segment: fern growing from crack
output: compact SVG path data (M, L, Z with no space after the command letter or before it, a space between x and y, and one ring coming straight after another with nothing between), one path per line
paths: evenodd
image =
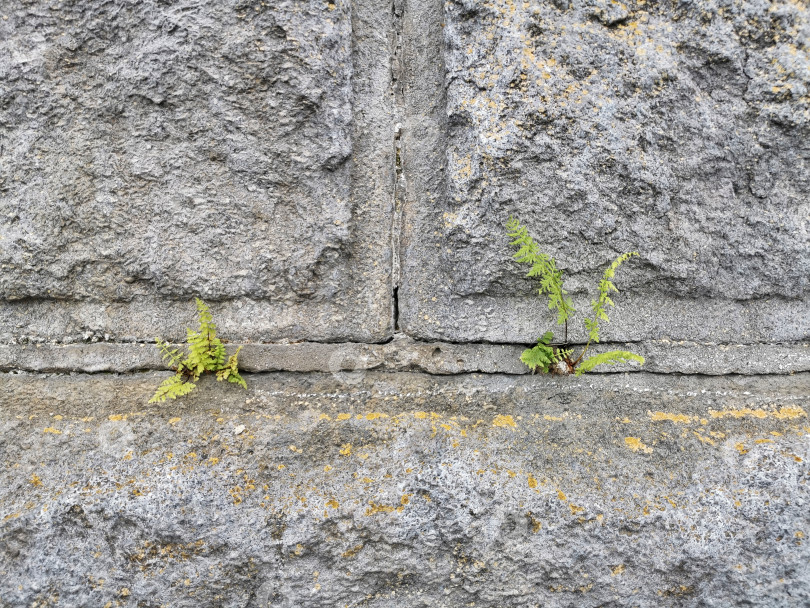
M236 352L226 360L226 350L224 345L216 335L216 327L209 309L203 301L197 298L196 302L200 328L196 331L187 328L188 354L156 337L156 343L164 361L174 370L176 374L163 381L148 403L154 403L176 398L188 394L195 388L200 376L206 373L214 373L218 381L227 381L247 388L246 383L238 371L238 355L242 347L237 348Z
M644 365L644 358L628 351L611 351L583 359L592 342L599 343L600 322L609 322L607 310L615 305L610 295L619 292L612 280L619 266L639 253L629 252L618 256L604 272L598 286L599 296L591 302L593 317L585 318L584 323L589 337L587 343L578 357L572 360L573 349L565 349L552 346L553 335L551 331L538 338L537 345L524 351L520 358L533 371L580 375L600 365L633 362ZM507 233L512 239L511 244L519 249L513 256L518 262L532 265L526 277L540 277L539 296L548 296L548 309L556 311L558 325L565 325L565 342L567 343L567 327L569 318L576 312L563 286L562 272L557 269L555 259L541 251L526 229L516 218L510 217L506 225Z

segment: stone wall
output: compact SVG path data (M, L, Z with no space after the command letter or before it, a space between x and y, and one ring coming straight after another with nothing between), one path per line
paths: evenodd
M0 1L0 385L0 607L33 606L794 606L810 603L807 504L810 389L810 8L804 0L283 0ZM627 347L647 357L646 366L616 366L588 379L532 377L517 357L556 321L511 253L504 225L510 215L519 218L561 267L578 311L568 335L575 344L586 341L581 322L603 269L622 251L640 252L618 271L616 305L594 351ZM153 337L182 342L193 323L195 295L210 304L222 337L242 345L248 392L206 381L186 400L147 407L150 392L166 377Z

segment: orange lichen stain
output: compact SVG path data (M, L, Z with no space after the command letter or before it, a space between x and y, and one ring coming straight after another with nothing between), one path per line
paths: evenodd
M740 454L741 455L748 453L748 451L745 447L743 443L738 443L734 445L736 446L735 447Z
M636 437L625 437L625 443L628 448L635 452L651 453L652 449L643 443L640 438Z
M492 424L496 427L509 427L516 428L516 423L511 415L497 415L493 420Z
M693 431L693 434L703 443L705 443L714 446L716 445L715 441L708 437L706 437L702 435L695 431Z
M566 495L560 490L558 490L557 493L558 499L562 501L566 501L567 499Z
M341 446L341 450L339 451L340 455L347 456L351 455L352 451L352 445L350 444L345 444Z
M626 566L622 564L619 565L614 567L611 567L611 576L616 576L621 574L626 571Z
M585 511L584 507L577 506L573 504L569 504L570 512L574 515L581 513Z
M332 499L326 502L326 506L333 509L338 509L339 507L339 503L336 499Z
M379 513L390 513L396 510L396 508L392 506L388 505L376 504L370 501L369 504L370 505L366 510L364 515L369 516Z
M758 409L745 408L734 410L720 410L722 411L709 410L709 414L714 418L722 418L729 417L738 418L749 417L763 419L770 416L779 419L794 419L808 416L803 408L796 406L785 406L777 410L769 411L760 408Z
M775 442L771 439L758 439L753 442L756 444L764 444L773 443Z
M30 481L35 487L39 487L42 486L42 482L40 477L35 474L32 474Z
M808 416L803 408L796 406L785 406L776 411L772 413L772 416L778 419L794 419Z
M327 414L325 413L321 413L318 419L320 420L324 420L331 421L331 417Z
M168 420L168 424L173 425L181 421L181 418L179 417L174 417Z
M536 478L531 474L529 474L528 477L527 481L528 483L528 487L533 489L537 487L538 483Z
M648 411L647 413L652 421L669 421L677 423L689 423L693 420L691 417L683 414L675 414L658 411L654 412Z
M43 433L48 434L54 434L59 435L57 434L62 434L62 431L57 429L53 427L47 427L43 429Z
M228 492L232 498L234 506L235 505L241 504L243 501L242 495L241 497L242 488L238 486L231 488Z
M332 470L334 468L330 465L325 465L323 470L325 471L323 472L328 472Z
M351 414L349 413L341 413L337 415L337 420L339 421L343 421L347 420L351 418Z
M363 548L364 544L359 544L347 550L341 554L341 557L346 558L350 558L356 555Z

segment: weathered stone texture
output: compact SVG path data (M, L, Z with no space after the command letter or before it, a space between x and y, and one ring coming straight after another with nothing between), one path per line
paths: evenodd
M390 333L390 251L379 235L388 231L392 150L364 131L377 131L380 118L389 123L385 101L390 78L375 66L386 66L387 32L368 29L360 42L353 42L353 23L378 10L376 3L324 2L142 2L0 2L0 237L0 298L5 301L60 301L79 321L38 330L51 339L92 329L92 303L114 304L122 317L147 310L154 316L172 315L173 302L197 295L212 301L261 300L269 320L254 330L254 336L379 339ZM164 328L147 322L97 328L102 332L147 337ZM34 319L46 314L47 303L35 308L5 303L6 321L20 313ZM356 147L373 174L352 161ZM354 110L358 99L366 113L355 121ZM338 313L354 313L351 324ZM378 246L370 256L369 242Z
M63 605L68 606L322 606L417 607L640 606L800 606L810 604L810 520L808 516L810 375L775 378L672 377L642 374L573 380L494 375L438 378L417 374L369 374L343 380L323 374L250 375L248 392L206 381L186 400L153 407L144 404L164 374L122 376L3 376L0 438L0 606Z
M606 330L612 340L658 338L733 340L734 332L752 341L801 339L810 334L810 56L810 12L802 2L615 2L596 0L532 2L451 0L432 15L443 22L441 40L424 33L424 42L443 45L445 114L433 116L437 129L445 135L440 145L420 148L430 159L407 158L416 174L440 162L447 173L414 188L407 241L405 326L416 335L464 340L514 341L529 326L538 327L537 313L514 296L532 289L509 258L504 225L509 214L518 217L567 273L570 288L584 308L604 267L621 252L639 250L641 258L621 269L619 306L641 307L642 319L630 314ZM742 321L767 300L775 317L790 318L789 327L748 329ZM673 335L664 326L676 325L683 316L699 325ZM415 53L416 62L437 64L435 55ZM422 133L414 131L411 142L419 149Z

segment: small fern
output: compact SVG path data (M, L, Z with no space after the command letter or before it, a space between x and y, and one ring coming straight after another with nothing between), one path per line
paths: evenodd
M176 373L162 382L148 403L154 403L176 398L190 393L195 387L195 383L201 375L208 372L215 373L218 381L227 381L247 388L246 383L238 372L238 354L242 346L225 363L226 349L220 339L216 337L216 328L210 311L203 301L197 298L196 303L200 326L198 331L187 330L188 354L184 354L178 349L173 349L171 344L156 338L156 343L163 359Z
M553 372L579 375L591 370L598 365L635 361L643 365L645 360L641 356L625 351L611 351L582 360L592 342L599 342L600 322L608 322L607 308L615 305L609 294L619 291L612 281L619 266L634 256L638 256L638 252L628 252L617 257L605 271L598 285L599 297L591 302L593 317L583 319L589 338L581 354L572 361L573 349L563 349L550 345L553 338L552 332L547 332L539 339L537 345L524 351L519 359L534 371L539 368L543 373ZM532 265L526 277L540 277L539 295L548 297L548 308L557 312L557 324L566 326L564 342L567 342L567 322L575 310L563 286L562 272L557 269L555 259L542 252L525 227L515 218L510 217L506 224L507 234L514 240L510 243L519 249L513 256L518 262Z

